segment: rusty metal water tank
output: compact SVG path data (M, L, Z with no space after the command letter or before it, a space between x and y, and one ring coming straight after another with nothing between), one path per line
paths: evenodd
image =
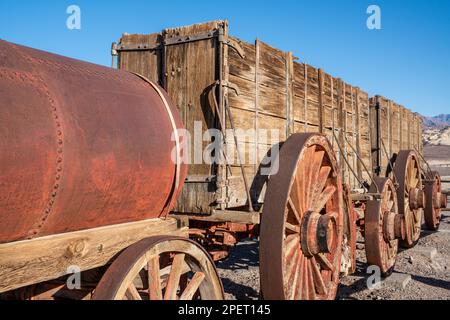
M172 152L178 160L176 128L182 128L182 123L176 109L161 88L136 75L0 41L0 243L15 241L109 225L143 220L167 215L182 187L187 168L172 160Z

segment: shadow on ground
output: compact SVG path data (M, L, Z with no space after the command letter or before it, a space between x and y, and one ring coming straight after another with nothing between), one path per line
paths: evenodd
M229 258L223 261L219 262L217 266L222 269L232 270L241 269L246 269L249 267L259 267L259 245L257 241L247 240L241 242L233 248L229 257Z

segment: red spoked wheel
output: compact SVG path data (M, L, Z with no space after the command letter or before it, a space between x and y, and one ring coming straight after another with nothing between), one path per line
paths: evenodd
M383 275L387 275L391 273L395 264L398 250L398 239L404 238L404 216L397 213L398 209L397 196L394 184L390 178L382 178L374 177L375 182L370 189L370 193L379 193L382 198L368 201L366 205L364 230L365 238L365 248L368 265L377 265L380 269Z
M223 288L213 262L206 251L193 241L184 238L163 236L145 239L129 247L115 259L99 283L93 295L92 300L191 300L195 299L208 300L224 300Z
M269 180L262 216L260 239L260 259L261 289L264 299L275 300L314 300L335 298L339 280L343 231L343 193L340 173L331 147L325 136L314 134L294 134L284 143L279 155L279 170Z
M397 191L399 214L404 215L405 221L405 239L400 241L401 246L408 248L415 246L420 236L423 210L425 203L425 197L422 188L422 182L421 171L417 155L413 150L402 150L399 153L395 162L394 170L395 176L398 180L399 187Z
M425 221L426 225L429 230L437 231L439 228L441 217L441 209L446 208L447 206L447 195L442 193L442 189L441 180L440 176L438 172L433 171L432 174L431 179L424 181L424 189L426 201L424 213Z

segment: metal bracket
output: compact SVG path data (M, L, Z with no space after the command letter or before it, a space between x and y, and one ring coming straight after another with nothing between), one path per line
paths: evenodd
M147 43L134 44L126 45L113 43L113 47L115 45L114 49L113 49L116 53L119 51L143 51L160 50L161 46L158 44L151 45Z
M191 42L204 40L213 38L218 36L218 31L211 31L207 32L201 33L195 35L185 36L177 36L168 38L164 38L163 45L167 46L174 45L182 43L186 43Z
M240 95L240 91L238 86L237 85L232 83L228 81L223 81L220 83L220 81L216 81L217 86L218 85L221 84L224 87L226 87L234 91L238 96Z
M225 45L227 45L236 51L241 58L244 59L245 57L245 52L241 46L240 46L239 42L232 38L228 38L226 37L221 33L220 33L218 38L219 42L221 42Z

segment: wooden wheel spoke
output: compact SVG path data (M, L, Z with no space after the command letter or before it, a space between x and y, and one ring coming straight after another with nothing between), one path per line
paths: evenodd
M293 279L291 276L290 283L290 288L291 290L290 295L290 299L295 300L296 298L297 293L298 289L298 280L300 276L301 270L302 259L302 255L299 251L299 255L296 261L293 275Z
M316 257L316 261L321 265L322 269L329 271L333 271L333 265L324 254L320 253L315 256Z
M322 193L312 209L315 212L319 212L324 208L327 203L332 197L337 190L337 189L335 186L331 185L327 187L326 187L324 191Z
M134 284L132 282L127 289L125 294L127 299L130 300L142 300L142 298L139 293Z
M313 257L312 256L310 263L312 267L314 281L315 287L320 295L324 295L328 294L328 291L323 279L322 275L317 265L317 260Z
M307 193L308 193L307 197L308 201L307 204L308 208L312 206L312 204L315 201L322 190L316 190L317 183L319 179L320 171L320 170L325 153L324 151L317 151L313 156L312 163L310 168L309 185L308 183Z
M316 293L314 281L312 268L310 267L308 269L307 267L308 273L308 281L309 299L311 300L315 300L316 298ZM308 264L310 265L310 263Z
M417 176L418 170L416 167L413 167L413 169L411 179L411 185L409 185L413 188L416 188L417 186L417 182L418 184L419 180Z
M293 190L292 188L291 196L294 198L291 200L294 200L294 204L298 203L299 207L298 210L301 214L307 210L305 202L306 201L305 197L305 193L304 191L306 187L305 170L305 162L300 162L299 166L295 175L295 182Z
M201 284L205 278L205 274L202 272L196 272L193 277L189 282L186 288L180 297L180 300L192 300L193 297L198 290Z
M174 258L166 287L166 289L164 297L165 300L176 300L179 283L183 268L184 258L185 260L185 254L176 254Z
M307 299L309 298L308 289L308 269L307 267L308 263L308 259L305 257L303 265L302 276L302 280L301 295L302 299Z
M290 223L286 221L285 224L286 229L291 232L299 234L300 232L300 227L299 225L295 225Z
M290 257L293 250L299 248L300 244L299 239L300 241L299 235L297 234L292 234L287 237L285 241L285 255L286 257Z
M152 256L149 260L147 264L148 280L148 287L150 300L162 300L161 280L160 275L160 271L159 256Z
M301 216L291 198L289 198L288 203L288 204L296 219L299 223L300 225L301 221Z
M295 292L295 296L294 299L298 300L302 300L303 286L304 280L303 282L304 275L303 277L304 272L304 268L306 257L303 255L301 255L299 259L299 266L300 270L298 272L298 277L295 283L295 288L296 288Z
M312 183L311 179L312 171L313 158L315 153L316 147L317 146L311 146L305 151L304 156L302 160L305 164L304 174L301 178L305 181L304 186L303 193L305 201L305 206L306 212L309 208L309 204L310 204L309 198L311 191Z
M321 194L325 187L328 181L328 178L332 169L330 166L325 166L321 168L316 182L315 183L314 192L315 196L315 200L317 200L317 197Z
M285 272L287 276L286 279L288 283L287 284L288 288L289 287L294 285L293 279L294 280L296 276L295 274L296 270L298 267L298 265L300 250L294 250L292 256L290 257L286 257Z

